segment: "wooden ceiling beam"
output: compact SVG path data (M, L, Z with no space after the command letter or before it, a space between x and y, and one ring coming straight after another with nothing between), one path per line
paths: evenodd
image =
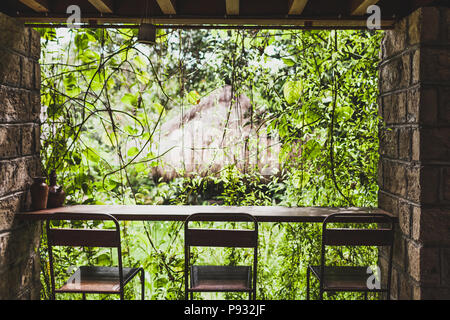
M308 1L309 0L289 0L288 5L288 14L291 15L301 15Z
M113 13L113 1L111 0L88 0L99 12L104 13L109 13L109 14Z
M367 9L370 5L374 5L378 3L380 1L378 0L353 0L351 3L350 7L351 15L364 15L367 13Z
M239 15L239 7L240 3L238 2L241 0L226 0L226 11L227 15Z
M327 27L334 29L355 27L356 28L367 28L367 20L363 17L334 19L288 18L279 18L263 17L259 18L219 17L214 17L206 18L202 17L196 18L189 18L151 17L148 23L166 25L212 25L216 24L231 25L244 25L267 26L299 26L299 30L304 26L310 29L316 27L322 28ZM124 23L139 24L143 21L141 16L129 17L119 17L107 16L101 17L86 14L81 17L82 23L88 23L93 19L97 19L99 24ZM65 23L67 19L67 15L63 14L62 15L42 16L16 16L16 19L29 23ZM391 29L396 21L395 19L381 19L381 29Z
M174 0L156 0L162 12L167 15L173 15L177 14L176 11L176 1Z
M20 2L27 6L36 12L49 12L48 0L20 0Z

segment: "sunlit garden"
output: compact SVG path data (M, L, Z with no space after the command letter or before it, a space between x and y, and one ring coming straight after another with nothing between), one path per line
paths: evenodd
M67 196L65 204L202 205L233 206L268 206L377 207L378 128L379 120L377 102L379 49L382 31L277 30L158 30L155 44L149 45L137 42L137 29L39 29L41 36L41 98L42 110L41 159L47 177L54 170ZM305 299L306 265L319 263L321 225L312 223L260 223L257 298L262 299ZM184 299L183 222L123 221L122 225L123 264L145 268L145 294L147 299ZM62 266L54 271L62 282L68 267L81 264L116 265L110 249L94 249L60 248L56 254ZM370 248L334 248L332 254L335 264L377 265L378 251ZM41 299L50 298L50 287L45 232L41 240ZM245 258L248 253L232 249L206 252L213 261L234 265ZM136 281L126 289L126 298L138 297L140 284ZM361 294L329 294L330 299L359 298ZM238 300L243 294L225 293L219 297ZM115 298L101 294L100 299ZM64 297L78 299L78 294Z

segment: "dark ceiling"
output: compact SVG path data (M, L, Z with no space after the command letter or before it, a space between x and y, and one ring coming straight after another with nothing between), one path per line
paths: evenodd
M70 5L78 5L81 10L81 16L82 22L95 26L110 24L120 25L125 23L138 25L144 21L155 24L170 25L195 25L199 26L210 25L230 25L287 26L302 28L366 28L367 15L366 10L368 6L375 4L381 9L381 28L391 28L395 20L407 15L419 7L433 5L445 5L449 1L434 0L1 0L0 5L0 11L12 17L16 17L26 23L42 24L49 23L64 24L70 14L65 13Z

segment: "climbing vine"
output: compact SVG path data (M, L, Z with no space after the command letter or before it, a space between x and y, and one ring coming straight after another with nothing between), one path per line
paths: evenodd
M43 169L46 175L55 169L68 197L67 204L197 204L319 206L377 206L377 173L378 154L377 75L378 53L382 33L369 31L219 30L158 30L156 44L152 46L139 44L136 39L137 31L124 29L40 29L42 40L41 74L42 78L42 133L41 137ZM251 98L252 108L249 124L279 138L276 143L280 146L279 171L270 177L262 176L258 167L243 172L231 164L206 176L182 176L166 181L152 175L153 168L163 165L162 155L158 151L160 128L164 122L181 115L213 91L230 84L232 97L228 111L238 107L237 99L242 93ZM263 299L299 299L305 296L305 270L308 262L317 262L321 226L301 224L265 224L261 229L260 287L258 295ZM154 299L178 299L183 297L182 229L180 223L162 222L158 223L124 223L125 263L144 266L147 273L147 296ZM67 263L86 261L108 265L113 263L107 251L60 251ZM335 251L336 262L360 259L373 263L377 256L372 249L361 252ZM48 277L44 269L42 276L44 298L48 296ZM46 266L45 238L41 250L43 265ZM229 252L229 257L237 261L236 252ZM225 131L217 139L224 139Z

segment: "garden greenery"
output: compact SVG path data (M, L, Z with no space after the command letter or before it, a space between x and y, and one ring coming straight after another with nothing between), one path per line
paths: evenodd
M150 46L137 43L137 30L119 29L39 29L42 37L41 75L42 79L41 97L42 111L41 157L45 175L55 169L67 195L66 204L151 204L182 205L215 203L226 205L338 206L376 207L377 202L378 125L377 104L378 54L382 33L374 31L278 30L158 30L156 45ZM165 121L186 111L214 90L230 84L234 98L244 94L250 98L254 112L251 121L278 137L280 170L270 177L262 176L258 167L242 172L233 163L205 176L181 175L169 181L152 176L152 168L164 165L157 151L160 125ZM318 263L320 254L320 224L284 223L263 223L260 228L260 243L257 298L262 299L305 299L305 268L311 263ZM124 266L143 266L146 271L146 299L183 299L183 230L181 222L122 222ZM56 270L58 278L68 277L63 268L79 264L111 265L118 262L108 249L81 249L60 248L57 255L62 267ZM370 248L359 250L332 250L333 263L358 263L377 264L377 251ZM246 254L231 250L207 253L213 261L234 264L246 258ZM48 260L44 234L41 245L43 298L49 298ZM140 289L138 283L126 290L128 299L137 296ZM340 294L330 298L346 298L352 295ZM225 294L226 298L243 297L235 294Z

